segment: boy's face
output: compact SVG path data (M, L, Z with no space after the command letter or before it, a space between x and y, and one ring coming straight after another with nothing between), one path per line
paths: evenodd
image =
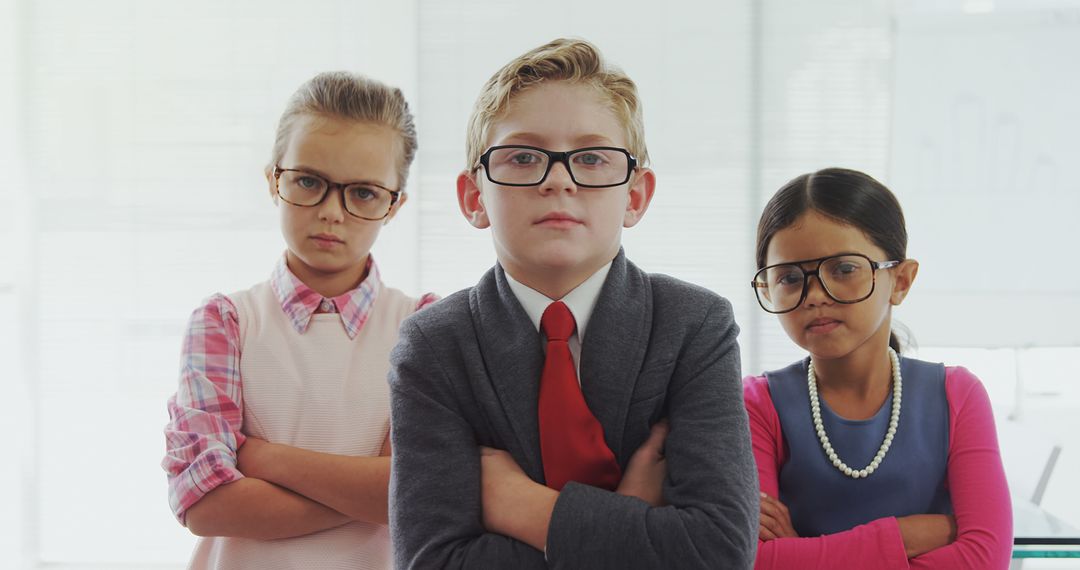
M496 251L501 264L512 276L535 288L534 283L556 279L581 282L613 258L620 248L621 228L634 226L646 212L655 184L654 174L647 168L637 168L627 183L609 188L579 188L562 162L554 162L544 182L528 187L504 186L490 182L482 167L458 176L458 197L462 212L472 225L479 228L491 227ZM607 103L591 86L554 81L542 83L516 95L502 116L490 128L486 146L527 145L559 152L594 146L626 147L625 129Z

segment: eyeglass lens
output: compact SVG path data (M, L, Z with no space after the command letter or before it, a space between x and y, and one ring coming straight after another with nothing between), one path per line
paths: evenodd
M817 275L829 296L839 302L857 302L869 296L874 287L874 271L869 259L860 256L847 255L828 258L821 261L817 270ZM807 270L796 264L786 264L764 268L755 275L755 282L759 284L755 289L762 306L773 312L782 312L794 309L803 299L804 289L808 287Z
M385 216L392 205L393 197L389 191L369 184L350 184L342 188L346 211L355 216L371 219L379 219ZM330 185L325 179L309 173L294 171L283 171L279 179L278 189L284 199L293 204L303 206L313 206L321 202L328 191Z
M548 155L540 151L526 147L498 148L490 152L487 166L489 179L499 184L530 185L539 184L548 172L550 159ZM587 186L603 186L620 184L626 182L629 172L629 155L623 151L606 149L586 149L573 152L567 157L570 173L575 183Z

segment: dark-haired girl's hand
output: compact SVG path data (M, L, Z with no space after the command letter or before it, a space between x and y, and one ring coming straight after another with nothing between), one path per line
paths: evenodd
M786 538L799 537L792 525L789 512L786 506L777 499L761 492L760 497L760 508L759 539L765 541L780 538Z
M952 515L930 514L912 515L896 518L908 558L915 557L935 549L950 545L956 538L957 528L955 519Z

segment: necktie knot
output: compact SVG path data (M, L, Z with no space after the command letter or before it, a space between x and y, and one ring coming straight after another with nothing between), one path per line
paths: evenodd
M562 301L557 301L550 304L544 312L541 319L541 328L549 341L567 341L574 331L575 325L575 321L573 316L568 307Z

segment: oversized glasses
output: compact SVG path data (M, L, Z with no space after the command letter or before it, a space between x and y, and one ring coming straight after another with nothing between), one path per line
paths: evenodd
M399 198L401 191L391 190L370 182L342 183L330 181L319 175L296 169L285 169L275 165L273 173L277 195L286 202L295 206L312 207L321 204L332 189L337 188L341 190L342 203L346 212L353 216L367 220L380 220L385 218Z
M563 152L556 152L536 147L521 145L492 146L480 157L479 164L484 167L488 180L496 184L508 186L533 186L544 182L554 163L561 162L566 167L574 183L579 187L594 188L612 187L626 183L637 164L636 159L625 149L614 147L589 147Z
M756 273L752 284L760 306L766 311L776 314L789 312L800 306L807 296L811 276L817 277L825 293L834 301L844 304L854 304L865 300L873 294L876 283L876 270L894 267L902 262L896 260L876 262L861 254L846 253L826 257L767 266ZM802 266L816 264L815 269L807 270Z

